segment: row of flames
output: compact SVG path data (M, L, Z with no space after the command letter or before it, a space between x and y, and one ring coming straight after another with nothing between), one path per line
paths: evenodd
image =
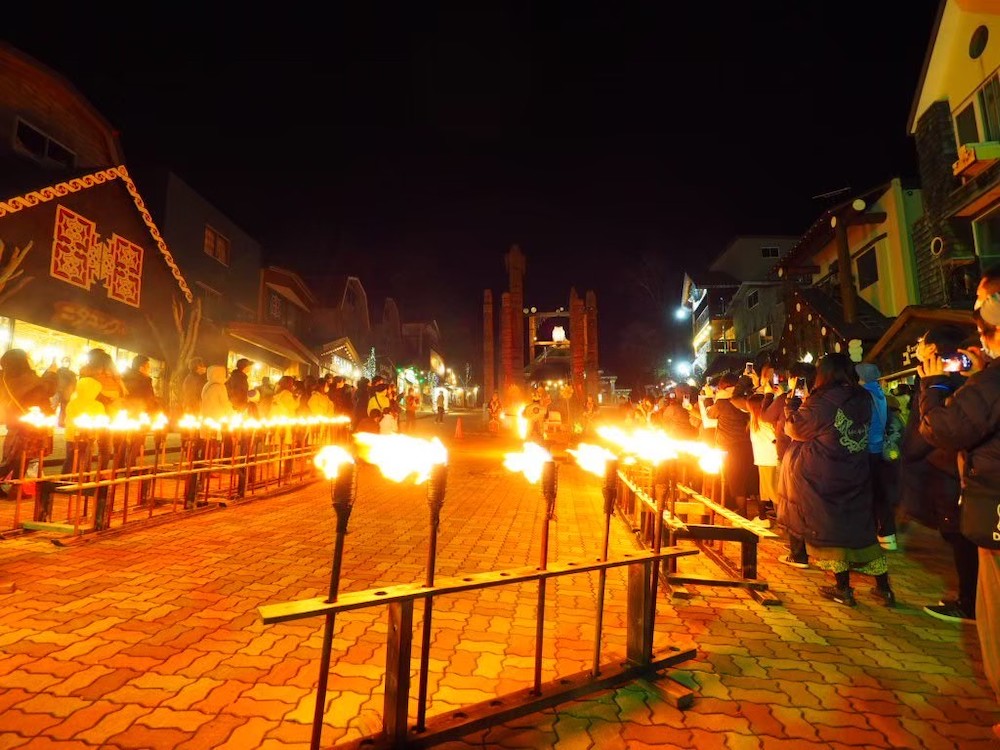
M722 451L695 441L676 440L660 430L642 428L627 430L610 426L598 428L597 435L618 449L613 451L605 446L583 443L568 451L583 469L598 476L604 476L608 462L618 460L628 463L642 460L655 464L688 456L695 457L704 473L719 473L726 454ZM438 438L428 440L399 434L383 435L371 433L354 433L360 459L378 467L384 476L399 483L412 476L418 484L427 480L434 465L448 463L448 451ZM540 482L545 464L554 460L550 452L535 442L525 442L519 452L505 454L503 465L510 471L522 474L532 484ZM350 452L339 446L324 446L315 457L315 462L328 478L334 478L343 463L355 461Z
M350 423L350 418L344 415L330 417L318 416L294 417L278 417L270 419L249 418L238 415L217 420L189 415L185 415L177 421L177 428L184 431L197 431L203 428L214 431L264 430L277 428L322 426L329 425L344 425ZM124 411L119 411L114 416L102 415L82 415L73 419L72 424L77 430L124 432L161 431L168 428L170 422L164 413L153 415L143 413L133 416ZM39 429L54 429L57 425L57 416L43 414L37 407L32 407L20 420Z

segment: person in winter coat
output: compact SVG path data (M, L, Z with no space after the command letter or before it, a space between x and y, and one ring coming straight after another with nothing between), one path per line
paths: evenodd
M188 415L199 415L201 411L201 394L207 381L207 368L202 357L193 357L189 363L189 370L182 382L181 395L182 413Z
M66 407L66 426L65 431L66 457L61 471L65 474L72 472L74 467L74 445L79 429L75 423L76 418L87 416L93 418L107 415L105 406L97 399L101 392L101 383L93 377L83 377L78 380L72 397ZM80 456L80 461L89 463L89 444L86 454Z
M776 488L776 474L778 462L775 433L773 425L763 420L762 415L764 404L774 394L755 393L745 400L746 407L749 417L749 425L754 464L757 468L759 481L759 500L757 514L757 523L766 528L771 528L772 518L775 514Z
M900 445L900 498L903 512L921 524L937 530L952 549L958 584L957 598L925 606L923 611L938 619L954 622L974 622L979 561L978 548L959 532L958 503L961 489L959 476L957 451L949 447L938 447L928 442L920 431L920 389L912 395L911 408ZM967 330L957 326L940 326L926 332L916 343L916 358L922 362L933 354L957 352L967 340ZM953 392L958 390L967 380L956 372L942 375L941 383Z
M733 398L744 399L750 390L735 373L727 373L721 377L712 403L707 406L706 413L709 418L717 420L715 439L716 446L725 452L724 475L727 496L724 500L727 506L737 510L746 517L748 513L747 499L756 489L757 481L749 430L749 414L732 403Z
M870 395L873 402L872 417L869 435L869 451L871 464L871 477L873 489L873 505L879 542L886 550L894 551L898 548L895 515L898 502L898 488L895 482L894 467L883 459L882 455L888 415L886 397L878 379L881 375L878 367L870 363L857 363L855 369L862 386Z
M71 368L71 361L69 357L63 357L60 368L56 371L57 385L57 404L58 426L62 427L66 427L66 408L74 392L78 378L76 373Z
M33 427L20 420L33 406L46 414L52 412L52 399L56 392L57 382L54 371L41 377L36 374L25 351L20 349L10 349L0 357L0 417L8 430L3 443L2 464L0 468L0 480L19 473L21 453L29 447L34 456L39 456L36 447L46 448L51 452L51 442L44 445L37 443L40 437ZM37 476L37 458L26 465L25 476Z
M281 377L277 384L271 407L271 418L294 418L298 415L299 407L299 401L295 394L295 381L293 377L285 375Z
M125 399L127 392L114 360L109 353L100 348L90 349L86 356L86 360L80 371L80 377L93 377L101 383L102 389L97 399L105 406L108 416L113 418L118 412L126 409Z
M332 417L334 413L334 407L332 402L327 393L328 386L325 380L315 382L307 400L307 404L310 416Z
M974 372L964 385L952 391L940 354L927 354L918 368L920 379L919 407L921 435L932 445L961 452L962 458L960 469L963 491L977 490L1000 496L1000 274L987 272L980 284L980 297L973 318L979 331L982 347L963 350L974 362ZM1000 701L1000 594L1000 549L978 547L979 563L975 614L985 675ZM993 729L1000 737L1000 723Z
M778 462L776 479L780 477L783 458L792 441L785 431L786 414L797 409L814 386L816 374L816 367L810 363L798 363L789 370L786 391L779 386L771 402L762 409L761 419L773 426L775 435L775 446ZM797 568L809 568L808 553L804 539L786 528L790 553L779 558L779 562ZM780 519L783 515L780 506L782 498L776 486L775 518Z
M203 419L213 419L217 421L231 417L236 411L229 398L227 387L226 367L218 365L207 367L206 376L206 381L201 394L201 415Z
M226 384L230 403L236 412L245 413L249 407L249 383L248 374L252 365L251 361L245 358L239 358Z
M697 434L696 429L691 423L689 414L682 402L682 394L686 395L687 391L679 387L667 394L665 406L661 418L661 425L673 438L681 440L694 440Z
M826 598L850 606L857 604L850 581L851 571L874 576L877 583L871 592L887 606L895 606L895 596L890 585L885 552L877 541L872 505L872 492L868 451L872 404L871 396L858 385L851 361L845 354L827 354L818 363L815 387L798 408L787 415L785 429L792 442L782 459L778 493L783 525L805 540L809 554L816 566L834 574L836 586L822 586L819 593Z

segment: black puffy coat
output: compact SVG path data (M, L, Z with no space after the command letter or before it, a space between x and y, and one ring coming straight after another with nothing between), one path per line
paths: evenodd
M900 463L900 500L902 509L918 522L945 533L958 532L958 501L960 490L957 453L954 449L934 446L920 432L920 392L916 391L901 442ZM946 381L955 390L965 383L965 378L955 373Z
M869 470L868 434L871 419L872 399L866 391L856 386L834 384L814 390L797 410L788 412L784 429L792 441L782 457L777 491L779 520L793 533L814 546L860 549L877 543L872 504L872 489Z
M944 375L922 379L920 395L920 433L931 445L963 452L965 461L963 473L964 481L969 486L1000 489L1000 360L993 360L984 370L969 377L966 383L952 393L948 378Z

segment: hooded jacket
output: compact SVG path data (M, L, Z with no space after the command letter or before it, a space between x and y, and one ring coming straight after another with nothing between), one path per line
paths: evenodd
M201 417L218 420L232 416L235 411L230 401L226 386L226 369L222 366L209 366L206 373L207 381L201 393Z
M797 410L788 413L784 429L792 441L782 457L777 491L779 519L793 534L818 547L836 547L860 549L877 543L872 503L868 433L872 414L872 398L863 388L841 384L831 384L812 391Z
M859 363L855 367L863 388L869 393L873 401L873 405L869 436L869 453L882 455L883 446L888 415L886 397L878 380L880 372L876 365L868 363Z
M75 419L82 416L98 417L107 414L104 404L97 399L103 389L100 381L91 377L82 377L78 381L73 395L66 407L66 417L65 438L68 443L75 439L78 429L74 423Z
M967 486L995 491L1000 487L1000 359L995 359L983 370L969 377L965 384L953 392L946 376L925 377L921 382L919 410L920 416L919 433L933 446L962 452L964 457L963 480Z

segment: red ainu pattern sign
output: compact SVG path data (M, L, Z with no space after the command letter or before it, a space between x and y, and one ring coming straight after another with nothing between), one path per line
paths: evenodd
M50 270L53 277L87 290L97 281L104 280L108 297L134 307L140 307L140 299L143 257L143 248L116 234L104 242L99 242L96 223L61 205L57 207Z

